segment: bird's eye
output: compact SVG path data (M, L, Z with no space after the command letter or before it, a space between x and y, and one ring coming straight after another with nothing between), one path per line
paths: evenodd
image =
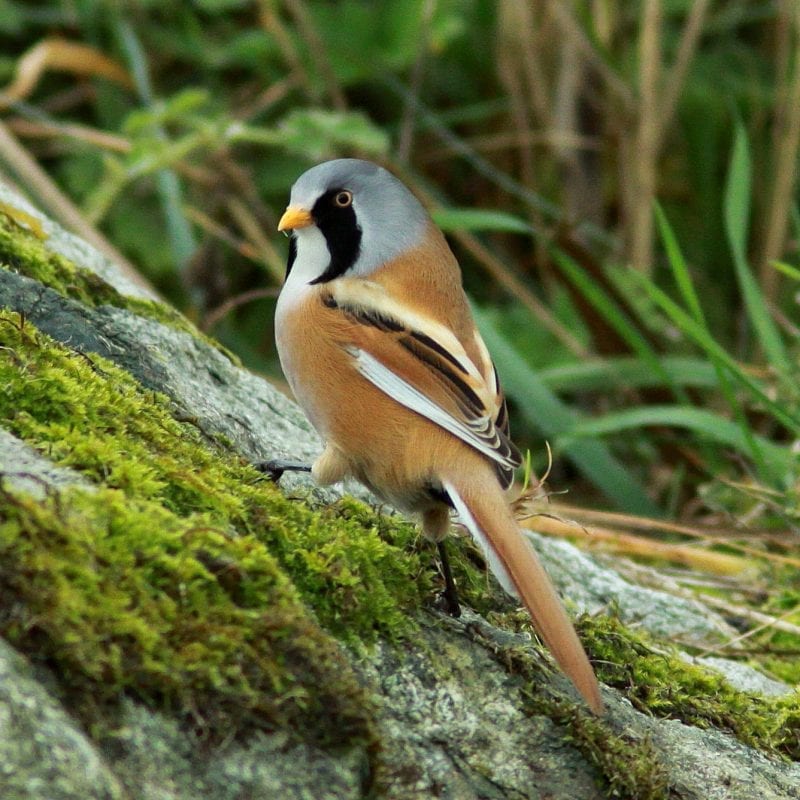
M352 203L353 197L351 192L345 190L337 193L334 197L334 204L339 208L345 208L349 207Z

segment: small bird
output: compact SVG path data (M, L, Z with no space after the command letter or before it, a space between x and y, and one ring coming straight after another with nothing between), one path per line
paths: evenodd
M544 642L595 714L604 710L595 674L559 598L532 547L521 534L504 495L521 457L509 437L508 413L496 369L474 323L462 285L459 266L444 237L415 196L386 169L364 160L340 159L323 163L305 172L292 187L290 201L277 229L291 235L285 282L277 302L275 321L277 346L283 371L300 405L326 445L312 466L286 461L269 462L265 469L277 480L284 470L308 470L321 486L353 476L386 502L421 519L422 533L438 545L446 586L444 597L453 616L461 613L443 542L449 530L452 510L480 545L493 572L506 591L522 600Z

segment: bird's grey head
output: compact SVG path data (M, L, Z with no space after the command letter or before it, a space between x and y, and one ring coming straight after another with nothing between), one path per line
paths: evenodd
M409 190L388 171L371 162L355 159L339 159L320 164L304 173L292 187L289 205L278 229L294 231L287 276L295 260L303 261L303 273L317 272L310 282L322 283L344 274L359 276L367 275L385 263L420 243L429 219L428 214ZM321 237L324 237L325 251L320 258ZM308 261L313 258L316 263L313 267Z

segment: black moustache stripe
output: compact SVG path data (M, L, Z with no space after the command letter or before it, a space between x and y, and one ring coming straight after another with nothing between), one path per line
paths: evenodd
M312 284L326 283L346 273L356 262L360 254L362 234L352 205L342 208L335 204L334 198L342 192L342 188L334 188L324 193L315 203L311 213L314 222L325 238L330 258L329 264L320 276L310 282Z
M289 237L288 254L285 276L285 280L288 279L290 273L295 261L297 254L297 244L295 236L293 235Z

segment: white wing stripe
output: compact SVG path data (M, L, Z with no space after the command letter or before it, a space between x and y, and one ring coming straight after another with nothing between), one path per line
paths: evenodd
M518 598L518 593L508 572L489 541L485 533L478 524L467 505L461 497L455 487L448 481L443 481L443 487L451 500L460 521L467 529L481 549L487 561L492 572L506 592L513 597Z
M390 370L369 353L357 347L348 347L347 351L355 358L357 370L377 388L407 408L423 416L454 435L504 467L513 468L515 464L485 441L413 386Z

